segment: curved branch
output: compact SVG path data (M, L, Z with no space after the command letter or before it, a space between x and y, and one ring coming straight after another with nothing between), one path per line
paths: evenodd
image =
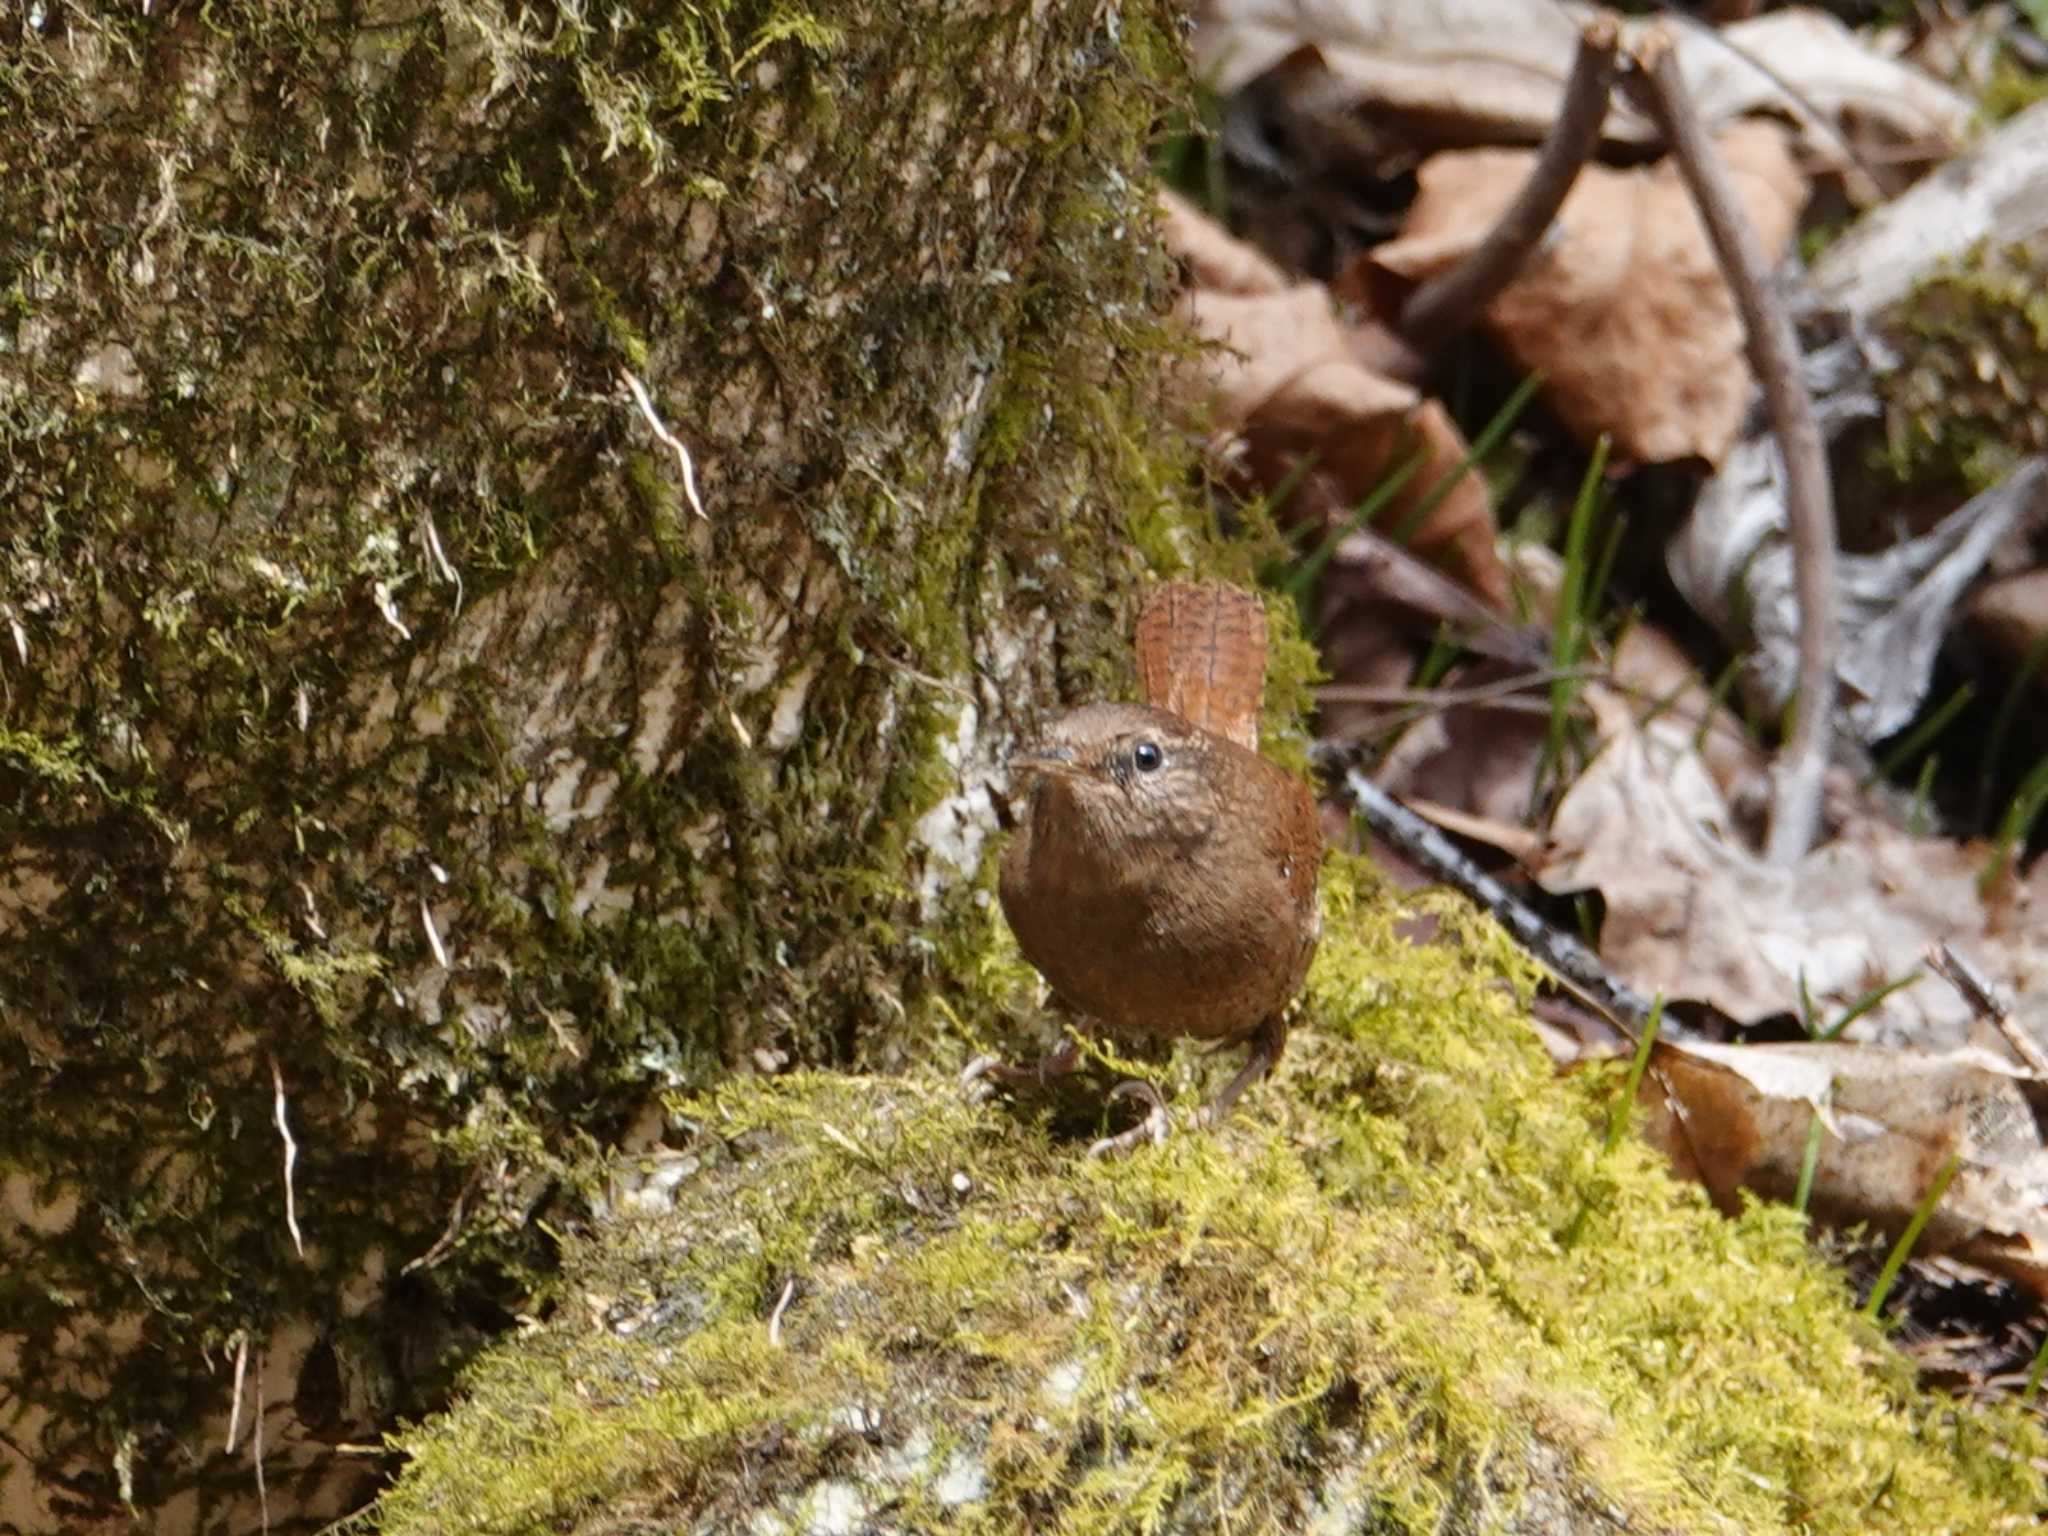
M1597 147L1617 72L1618 26L1614 17L1600 13L1585 23L1559 114L1542 143L1534 168L1497 224L1462 262L1420 287L1404 306L1400 319L1401 334L1424 353L1444 343L1469 326L1514 278L1553 222L1580 171Z
M1743 321L1750 364L1761 385L1782 457L1799 613L1798 677L1793 726L1773 773L1773 798L1765 855L1774 862L1788 863L1802 856L1816 841L1837 689L1838 599L1836 531L1824 442L1802 374L1797 340L1785 309L1770 289L1767 264L1753 229L1738 203L1731 181L1689 98L1669 36L1656 28L1636 48L1637 79L1631 83L1663 131L1701 216Z

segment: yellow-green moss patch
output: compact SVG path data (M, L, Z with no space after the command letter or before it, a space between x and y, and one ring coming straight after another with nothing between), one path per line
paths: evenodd
M2026 244L1981 250L1922 281L1887 323L1890 343L1900 351L1902 365L1879 380L1885 407L1885 467L1900 481L1975 492L2001 480L2025 457L2048 451L2048 423L2040 404L2048 395L2048 293L2042 292L2042 251Z
M904 1531L1361 1530L1987 1531L2033 1507L2038 1436L2016 1420L1921 1396L1887 1343L1851 1311L1837 1276L1807 1254L1799 1220L1772 1208L1726 1222L1635 1146L1603 1159L1596 1130L1612 1080L1555 1081L1524 1020L1526 968L1489 925L1435 903L1444 942L1417 949L1392 935L1393 905L1366 874L1339 864L1330 877L1333 926L1289 1061L1222 1133L1188 1131L1124 1161L1092 1162L1023 1111L968 1104L949 1080L810 1077L742 1081L677 1108L691 1169L666 1214L615 1218L574 1254L552 1321L483 1361L454 1413L405 1437L413 1462L374 1517L387 1533L828 1528L841 1516Z

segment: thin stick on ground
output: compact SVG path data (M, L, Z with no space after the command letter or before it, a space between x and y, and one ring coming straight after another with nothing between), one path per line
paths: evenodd
M1837 687L1838 592L1835 524L1824 444L1800 365L1800 354L1791 321L1770 288L1766 261L1717 151L1705 133L1681 76L1671 37L1661 28L1652 30L1636 48L1637 75L1630 84L1661 128L1702 219L1744 324L1750 366L1760 381L1784 465L1786 505L1795 561L1795 587L1800 610L1797 692L1792 730L1773 770L1773 803L1765 855L1775 863L1791 863L1811 848L1817 836Z
M1652 1005L1611 971L1579 940L1557 929L1470 860L1444 834L1404 806L1354 766L1344 770L1339 781L1359 817L1381 839L1428 874L1456 888L1492 912L1516 941L1550 971L1560 985L1636 1038L1651 1017Z
M1514 278L1550 227L1578 175L1597 147L1617 72L1618 25L1613 17L1601 14L1585 23L1559 112L1541 146L1535 166L1506 211L1477 248L1458 265L1422 286L1404 306L1399 325L1404 338L1427 354L1467 328Z
M1582 682L1611 681L1609 669L1601 667L1540 668L1487 683L1458 687L1419 688L1344 684L1326 684L1315 690L1320 701L1418 707L1433 710L1498 701L1522 692L1548 688L1557 681ZM1547 703L1538 706L1547 714Z
M2024 1032L1990 982L1950 943L1944 942L1931 947L1927 956L1928 965L1955 988L1978 1017L1989 1022L1998 1030L2029 1070L2037 1076L2048 1079L2048 1055Z

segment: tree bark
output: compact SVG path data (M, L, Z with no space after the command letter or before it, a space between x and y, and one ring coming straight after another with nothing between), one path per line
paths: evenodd
M553 1262L545 1215L590 1148L619 1140L660 1089L710 1084L737 1064L902 1062L945 1028L943 958L975 943L991 757L1043 703L1115 684L1136 553L1195 548L1177 441L1156 426L1157 267L1139 161L1181 69L1172 6L876 1L809 14L771 3L630 7L356 4L85 6L49 1L0 22L0 906L0 1055L9 1101L0 1374L10 1394L0 1518L27 1529L145 1509L165 1532L323 1520L359 1502L383 1462L334 1452L433 1402L473 1341L504 1326ZM691 457L706 516L622 380L630 371Z

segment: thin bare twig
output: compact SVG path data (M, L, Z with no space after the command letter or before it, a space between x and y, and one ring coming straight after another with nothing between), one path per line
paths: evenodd
M1432 876L1453 886L1490 910L1522 947L1541 962L1565 989L1616 1024L1633 1040L1650 1019L1650 1004L1610 970L1580 941L1554 927L1466 857L1448 838L1353 767L1345 770L1339 779L1355 810L1373 832Z
M693 458L688 448L670 429L655 411L650 395L642 381L632 371L621 368L621 376L638 408L659 440L674 451L678 460L687 499L692 509L700 519L708 520L708 515L701 501L695 477Z
M1615 18L1601 13L1585 22L1558 114L1540 148L1534 168L1503 215L1474 251L1456 266L1423 285L1405 304L1399 322L1403 337L1426 354L1466 329L1513 279L1549 229L1579 173L1597 148L1617 71L1618 25Z
M484 1169L479 1167L472 1171L456 1199L443 1232L431 1247L405 1264L401 1270L401 1275L409 1275L421 1269L435 1266L453 1249L462 1229L468 1203L481 1186L484 1178Z
M2048 1055L2012 1019L2010 1010L1989 981L1958 951L1947 941L1930 948L1926 957L1929 967L1955 987L1975 1015L1993 1024L2031 1072L2048 1079Z
M1837 689L1838 593L1835 522L1823 439L1803 377L1797 340L1785 309L1771 291L1766 260L1717 151L1707 136L1684 84L1671 38L1662 27L1652 29L1635 50L1638 73L1630 84L1661 128L1699 212L1744 325L1749 362L1763 389L1784 466L1785 492L1800 614L1798 679L1793 727L1773 771L1773 801L1765 853L1781 865L1799 859L1816 841Z
M1605 680L1605 668L1547 668L1524 673L1503 680L1460 688L1413 689L1344 684L1329 684L1317 689L1317 702L1392 706L1367 717L1328 725L1328 740L1359 743L1399 730L1416 721L1455 708L1550 718L1557 707L1546 691L1542 696L1520 696L1562 681Z
M768 1324L768 1341L771 1347L781 1348L781 1326L784 1315L793 1297L795 1285L795 1278L792 1274L787 1280L772 1311Z
M241 1416L250 1345L249 1333L245 1329L239 1333L235 1357L231 1417L223 1453L231 1456L235 1451L239 1438Z
M1417 688L1328 683L1315 690L1320 701L1402 706L1413 705L1428 709L1440 709L1498 701L1523 692L1546 688L1559 681L1609 681L1609 671L1603 667L1542 668L1487 683L1457 687ZM1547 713L1550 707L1546 700L1541 707Z
M283 1168L285 1188L287 1226L299 1257L304 1258L304 1244L296 1212L294 1180L298 1149L288 1124L286 1091L277 1059L272 1055L270 1062L274 1091L274 1120L284 1146Z

